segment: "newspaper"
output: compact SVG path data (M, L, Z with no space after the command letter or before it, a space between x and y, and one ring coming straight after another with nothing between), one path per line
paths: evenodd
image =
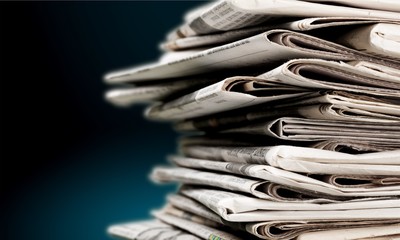
M189 220L171 215L160 211L151 213L158 219L180 229L187 231L203 239L214 239L235 240L241 240L241 238L229 233L213 228L208 226L193 222Z
M181 240L199 240L200 238L186 232L180 230L167 224L161 222L157 220L149 220L145 221L139 221L130 223L116 224L109 227L106 231L112 236L124 239L135 240L168 240L172 239Z
M358 50L363 51L381 56L384 56L394 58L400 58L400 24L379 23L379 24L370 25L359 27L353 30L341 37L339 41L345 45Z
M218 222L213 221L207 218L194 214L191 212L185 211L179 208L178 208L171 204L168 204L162 208L162 212L171 215L181 218L183 218L192 222L204 225L209 227L216 228L223 228L224 225Z
M360 197L400 196L400 187L398 176L379 176L351 175L304 175L265 165L214 161L175 156L170 156L170 161L178 166L189 168L229 173L239 176L245 176L270 182L268 192L276 201L288 201L299 200L308 201L316 196L327 199L344 199Z
M397 5L392 2L386 2L378 1L363 3L356 3L352 6L373 8L379 5L378 9L383 9L389 11L376 10L317 3L312 2L285 0L277 0L273 1L267 0L250 1L244 0L221 0L210 6L210 5L195 14L176 30L175 34L169 34L169 39L179 38L189 36L201 35L221 31L226 31L234 29L238 29L259 24L268 21L277 17L346 17L350 16L355 17L367 17L391 19L400 20L399 12Z
M155 84L139 86L121 86L107 91L105 95L105 99L109 102L117 106L124 107L130 106L134 104L143 103L147 103L164 100L171 98L174 96L186 94L199 88L204 87L210 84L217 82L216 78L209 76L211 77L197 78L187 78L180 80L171 81Z
M377 227L381 227L386 226L393 224L399 223L399 220L377 220L373 221L367 220L361 221L303 221L283 222L275 221L256 223L250 224L246 224L246 230L252 233L260 238L267 239L292 239L298 237L295 239L303 239L303 234L318 232L319 233L329 230L335 230L344 232L349 231L354 231L356 227L361 231L365 229L371 230ZM322 234L319 238L315 239L325 239ZM336 234L331 236L335 236L335 240L341 238L336 238Z
M380 226L372 227L360 227L349 229L342 229L321 231L315 232L305 233L296 238L298 240L318 240L322 239L327 240L396 240L400 239L400 224L391 224L389 225Z
M271 104L259 105L255 107L245 108L234 111L220 113L209 116L185 120L175 123L174 128L178 131L209 131L213 132L243 126L252 123L283 117L304 117L314 119L340 120L374 122L399 123L400 117L400 105L388 100L374 98L369 96L337 91L319 92L309 95L305 99L298 97L295 102L284 103L282 102Z
M247 126L225 130L228 132L264 135L281 139L295 141L319 141L331 139L360 140L371 142L376 142L389 143L400 147L400 123L380 123L378 126L376 123L355 121L343 121L320 119L297 118L291 117L284 117L262 123L251 124Z
M182 38L172 39L161 44L161 48L168 51L175 50L183 50L209 46L213 46L235 41L266 31L273 29L286 29L296 31L307 31L319 29L346 26L353 26L381 23L388 23L399 24L400 21L390 20L390 19L358 17L319 17L317 18L308 18L284 23L268 24L263 24L259 26L250 27L211 34L207 35L193 36Z
M279 145L281 146L263 147L216 147L188 146L181 149L186 156L202 159L223 161L241 163L268 165L290 171L303 173L324 174L332 175L336 174L341 175L372 175L395 176L400 175L400 150L382 152L358 154L350 154L317 149L304 147L291 146Z
M269 83L260 79L252 77L232 77L203 88L194 92L165 103L158 103L149 107L145 114L147 118L155 120L175 120L196 117L243 107L285 99L298 97L312 94L311 92L301 88L285 85L278 83ZM260 97L260 92L262 92Z
M303 221L318 220L335 221L339 220L343 221L360 220L398 220L400 213L400 199L386 199L382 200L370 199L356 200L343 202L322 204L310 203L284 202L269 201L269 200L254 198L239 194L220 190L201 188L182 188L180 193L201 203L219 215L225 220L232 222L250 222L273 221Z
M215 216L226 225L235 229L240 229L248 232L262 239L292 239L300 234L315 231L326 229L349 228L357 226L380 226L384 224L390 224L399 223L400 220L374 220L352 221L302 221L304 220L296 221L273 221L249 223L236 223L220 220L217 215L200 203L180 195L172 195L170 199L174 199L173 206L187 212L201 216ZM196 211L192 209L202 209Z
M398 75L400 71L380 64L371 63L370 67L363 63L355 62L350 63L329 61L318 59L296 59L291 60L276 68L264 74L259 75L258 78L263 78L269 82L275 82L307 88L322 89L341 90L356 93L395 98L400 98L400 81ZM370 71L365 71L366 67ZM364 67L359 68L360 65Z
M165 62L161 62L139 67L117 71L110 73L105 76L105 81L109 83L155 81L153 80L188 76L197 74L213 72L220 70L228 70L240 68L254 68L258 66L266 66L291 59L296 58L320 58L324 59L349 61L354 60L362 60L378 62L385 65L399 68L400 60L393 60L379 57L348 48L332 42L308 35L287 30L275 29L254 36L199 52L176 60Z
M168 40L168 38L166 42L161 43L160 48L167 51L173 51L190 49L208 46L214 46L240 40L241 39L250 37L254 35L259 34L268 30L274 29L274 26L255 26L257 27L252 27L223 32L214 34L207 35L193 36Z
M335 4L340 4L344 5L357 7L369 9L374 9L385 10L389 11L400 12L400 3L396 0L350 0L352 1L344 0L304 0L304 1L320 3Z
M167 197L168 201L168 203L172 205L176 208L183 210L202 217L216 223L223 224L224 224L224 222L219 215L218 215L210 210L202 204L184 196L179 194L172 194Z
M217 187L225 190L246 193L262 199L267 199L273 201L291 201L302 202L325 203L333 202L335 201L316 194L314 190L308 190L297 188L295 191L293 187L279 185L263 180L258 180L236 175L216 173L185 168L165 168L157 167L152 172L151 177L153 181L162 182L177 182L185 184L190 184ZM398 193L400 193L400 187L397 187ZM279 194L285 191L285 195L281 195Z
M251 146L253 147L257 146L290 145L294 142L266 136L267 135L253 135L250 139L247 134L240 134L218 133L209 132L203 135L192 135L181 137L178 142L180 148L199 145L204 146L211 146L246 147ZM380 142L373 142L361 140L353 141L354 140L333 139L328 140L313 142L308 141L296 142L296 146L308 147L331 151L355 154L398 150L399 148L397 144L393 144Z
M398 104L400 97L400 79L397 75L400 71L383 65L371 63L371 67L368 67L369 72L363 70L367 67L360 62L342 63L317 59L296 59L288 62L272 70L257 77L232 77L166 103L154 105L147 109L146 116L151 119L164 120L177 120L202 116L224 111L256 105L262 103L291 98L292 102L296 102L294 98L312 96L311 89L320 89L346 91L354 93L368 94L383 97L395 98ZM379 103L364 104L362 96L352 102L361 110L375 109ZM398 105L387 106L386 113L390 114L392 109L398 115ZM387 68L393 72L380 72ZM381 67L381 71L374 70ZM246 95L237 93L248 93Z
M232 128L244 126L252 123L274 119L281 117L303 117L311 119L323 119L328 120L341 121L379 123L392 123L396 125L400 123L400 117L387 114L378 113L371 111L367 111L357 108L351 108L343 105L325 104L317 104L313 105L280 108L264 107L260 106L253 112L244 109L240 112L231 112L208 116L204 118L196 118L178 122L174 125L174 129L181 132L196 131L214 132ZM366 107L364 104L361 108Z

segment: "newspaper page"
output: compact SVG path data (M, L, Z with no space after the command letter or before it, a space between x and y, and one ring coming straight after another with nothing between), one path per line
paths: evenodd
M242 0L221 0L197 13L197 17L193 16L176 30L175 34L170 34L169 39L180 38L190 36L201 35L221 31L225 31L252 26L269 21L274 18L281 17L344 17L352 16L353 17L370 17L400 20L400 17L396 8L393 9L392 4L386 3L381 3L380 9L384 8L386 10L390 8L389 11L366 9L310 2L286 0L277 0L273 1L265 0L252 1ZM359 4L357 7L362 7L364 4ZM368 8L375 5L369 4Z
M299 141L318 141L330 139L361 140L372 142L382 142L400 146L400 123L380 123L378 126L376 123L355 121L343 121L320 119L297 118L289 117L284 117L262 123L251 124L247 126L226 130L226 132L237 133L242 133L260 135L266 135L284 140Z
M351 221L302 221L304 220L296 221L273 221L249 223L235 223L226 221L222 221L225 225L236 229L240 229L248 232L262 239L291 239L303 233L322 230L324 229L353 228L357 226L380 226L389 224L400 223L399 219L395 220L373 220ZM180 195L175 195L171 196L180 200L175 201L174 207L183 209L184 211L192 213L196 215L202 214L207 216L212 215L218 216L209 209L200 203ZM202 210L193 212L193 206L198 206L199 204Z
M167 224L161 222L157 220L148 220L146 221L141 221L129 223L117 224L110 226L107 230L108 234L119 238L133 240L155 240L153 239L164 240L174 239L179 240L199 240L201 239L189 233L180 230Z
M255 223L246 223L246 230L251 233L260 238L265 239L295 239L300 235L312 232L318 232L328 230L340 230L344 231L348 228L351 232L355 227L365 229L363 228L368 228L368 229L376 227L387 226L393 224L399 223L399 220L365 220L361 221L294 221L290 222L282 221L274 221ZM325 239L321 237L320 239Z
M346 26L353 26L381 23L385 23L400 24L400 21L379 18L361 17L319 17L317 18L308 18L284 23L268 24L263 24L259 26L237 29L224 32L220 32L212 34L196 36L191 36L183 38L174 39L165 42L161 44L161 48L168 51L179 50L183 50L208 46L215 46L219 44L223 44L239 40L248 37L273 29L286 29L296 31L307 31L319 29Z
M275 69L260 75L256 78L248 77L233 77L209 86L195 92L169 102L152 106L147 110L146 115L149 119L166 120L176 120L188 118L193 118L218 112L241 108L262 103L283 99L299 97L303 95L311 95L310 90L303 90L300 88L347 91L355 93L368 94L383 97L388 97L400 99L400 83L398 75L391 75L391 72L383 73L380 71L374 71L371 67L369 72L362 71L365 68L359 69L357 63L348 64L318 59L296 59L288 62ZM252 96L241 94L235 89L239 89L243 93L252 94ZM400 73L400 70L390 68L394 72ZM377 68L383 65L375 64ZM367 109L371 104L362 108ZM288 85L296 87L291 89ZM362 107L361 103L358 107ZM399 107L395 106L392 109Z
M376 64L371 62L365 61L352 61L347 63L350 64L354 66L358 69L372 74L384 74L381 76L395 76L400 77L400 73L398 69L394 69L389 67Z
M222 225L224 223L221 218L221 217L216 214L210 210L202 204L184 196L179 194L172 194L167 197L168 201L168 203L174 206L175 207L202 217L210 220L216 223L218 223Z
M180 192L184 195L197 201L203 204L228 221L235 222L281 221L312 220L380 220L397 220L400 213L399 203L400 199L370 199L354 200L342 202L321 204L309 203L283 202L270 201L263 199L254 198L231 192L202 188L183 188Z
M183 218L192 222L204 225L209 227L216 228L220 228L225 226L217 222L215 222L207 218L205 218L201 216L188 211L183 210L179 208L178 208L171 204L168 204L162 208L162 212L171 215L181 218Z
M238 237L226 232L207 226L187 220L183 218L178 217L158 211L159 212L153 212L153 215L158 219L171 225L189 232L203 239L216 239L237 240L242 240Z
M279 145L270 147L218 147L196 146L188 146L181 149L184 154L189 157L230 162L268 165L290 171L303 173L324 174L332 175L336 174L355 175L371 175L394 176L400 175L400 157L399 159L400 150L373 153L353 154L344 153L304 147Z
M152 171L151 178L153 181L162 182L179 182L187 184L207 185L222 188L226 190L229 190L248 193L259 198L268 199L274 199L265 193L257 189L263 189L262 185L267 183L264 181L260 181L249 179L242 177L238 177L233 175L223 174L218 174L210 172L200 171L192 169L182 168L165 168L157 167Z
M229 110L283 99L294 98L301 96L313 94L311 92L301 88L275 83L269 84L268 82L252 77L232 77L206 87L194 92L168 102L154 105L149 107L146 111L145 116L150 119L157 120L175 120L196 117ZM260 87L262 90L262 95L259 97Z
M174 129L181 132L196 131L215 132L238 127L242 127L249 124L262 121L266 121L282 117L303 117L311 119L320 119L342 121L349 121L353 122L357 121L375 123L387 123L400 124L400 117L353 108L347 107L342 105L326 104L319 104L315 105L311 105L294 107L279 108L263 107L261 106L253 112L248 112L248 109L245 109L241 112L232 112L209 116L202 118L198 118L181 121L174 124Z
M269 26L255 26L257 27L252 27L223 32L214 34L197 36L193 36L182 38L168 40L160 45L160 48L167 51L172 51L183 50L202 47L209 46L214 46L240 40L240 39L247 38L260 33L273 29L275 27Z
M304 117L314 119L343 120L373 122L399 123L400 118L400 104L386 99L380 99L365 95L353 94L340 91L319 91L304 97L297 97L295 102L284 103L285 101L273 104L260 105L222 113L204 117L200 117L177 122L174 126L175 130L180 131L208 131L213 132L243 126L251 123L275 119L281 117Z
M151 175L152 180L160 182L177 182L185 184L190 184L207 186L220 188L225 190L246 193L262 199L267 199L273 201L290 201L305 202L326 203L335 201L330 199L321 197L313 191L301 189L291 190L291 186L278 186L275 184L262 180L256 180L244 177L245 176L238 176L227 174L216 173L185 168L159 168L154 169ZM284 197L279 196L278 191L285 191L293 193L291 194L293 195Z
M213 72L220 70L237 69L238 67L245 68L260 66L266 66L291 59L296 58L319 58L333 60L342 60L346 61L359 60L363 60L381 63L388 66L393 66L399 68L399 61L379 57L348 48L338 44L315 37L310 36L302 33L298 33L287 30L282 30L276 29L247 38L203 51L172 61L161 63L156 63L145 66L117 71L110 73L105 76L105 81L109 83L115 83L145 81L150 81L154 80L188 76L197 74Z
M400 3L396 0L350 0L352 1L344 0L304 0L304 1L320 3L332 4L340 4L344 5L357 7L361 8L372 9L384 10L396 12L400 12Z
M375 96L395 98L399 99L400 95L399 91L400 85L398 74L399 70L391 68L393 72L397 72L397 75L391 75L391 72L384 72L377 70L370 68L370 72L366 72L364 68L359 69L355 63L355 65L342 62L341 63L319 59L296 59L291 60L272 70L264 74L259 75L258 78L263 78L267 81L272 82L277 82L300 87L318 89L326 89L346 91L354 93L367 94ZM381 67L388 68L376 63L376 69Z
M213 161L198 159L175 156L170 156L170 161L176 165L183 167L230 173L238 175L247 176L268 181L276 184L269 184L271 187L268 192L272 196L278 201L289 201L298 200L309 201L317 196L327 199L342 199L360 197L400 196L400 184L397 176L379 176L369 177L361 175L304 175L265 165ZM335 179L341 178L340 185ZM356 181L348 181L352 179L356 179Z
M369 25L356 28L351 31L340 38L339 42L345 45L358 50L363 51L381 56L385 56L391 58L400 58L400 24L378 23L380 24Z
M380 23L384 23L399 24L400 22L399 20L394 20L378 18L364 17L353 17L347 16L349 17L327 17L307 18L290 22L280 24L276 27L289 30L298 31L307 31L320 29L327 28L345 26L354 26L355 28L359 25L368 25Z
M254 135L250 138L245 134L234 134L209 132L201 135L190 135L181 137L178 142L179 146L179 149L189 146L210 146L219 147L223 146L228 147L246 147L286 145L291 145L293 142L266 136L267 135ZM331 140L317 141L318 142L300 141L296 142L296 146L307 147L338 152L356 154L397 150L400 148L395 144L379 142L379 143L360 140L356 142L352 140L334 139L329 139Z
M146 103L158 101L167 99L178 95L182 95L213 83L220 81L216 78L209 76L211 77L197 78L187 78L180 80L170 81L163 83L139 86L125 86L117 87L113 89L107 91L105 95L105 99L109 102L117 106L124 107L130 106L134 104L142 103Z
M388 225L371 227L360 227L348 229L340 229L321 231L306 233L302 234L295 239L299 240L318 240L322 239L327 240L372 240L376 239L376 240L380 239L391 240L399 239L400 235L400 224L392 224Z

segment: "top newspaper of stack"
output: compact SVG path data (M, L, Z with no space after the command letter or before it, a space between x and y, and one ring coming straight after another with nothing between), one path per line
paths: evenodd
M259 64L276 63L276 61L283 61L295 58L321 58L321 56L308 52L301 51L302 47L335 52L339 47L339 51L348 49L342 49L340 45L333 45L329 42L320 41L316 42L315 39L309 39L301 34L281 29L298 30L294 25L286 23L280 27L275 27L266 34L261 34L234 42L219 46L170 61L151 64L113 72L106 75L105 80L110 83L135 82L146 82L152 80L182 77L224 69L235 69L239 67L247 67ZM396 1L379 1L375 0L361 1L349 1L352 6L340 6L341 3L329 4L324 1L320 4L315 1L279 0L274 1L266 0L253 1L241 0L222 0L196 11L186 18L186 22L175 31L169 38L183 37L203 34L209 34L245 28L262 24L268 25L277 19L292 21L286 17L341 17L350 19L361 18L365 20L372 19L383 21L398 26L400 21L400 3ZM326 55L330 60L361 60L357 59L336 58ZM398 33L394 31L394 37L390 37L389 42L397 42ZM349 46L353 47L351 41L347 41ZM389 48L398 45L388 44ZM383 59L390 61L387 55ZM399 60L397 59L394 65L398 65ZM369 9L358 8L367 6ZM377 6L382 10L375 10ZM332 2L343 2L341 1L328 1Z
M169 39L191 36L207 34L215 32L232 30L256 25L276 17L316 17L321 16L344 17L372 17L390 19L399 19L400 17L396 12L400 12L400 3L395 0L357 0L355 1L337 0L257 0L253 1L243 0L221 0L212 5L198 11L191 12L186 18L186 23L176 29L176 31L170 34Z

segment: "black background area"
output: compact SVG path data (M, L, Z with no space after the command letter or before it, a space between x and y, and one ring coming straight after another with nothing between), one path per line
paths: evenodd
M153 165L166 163L164 155L175 152L177 136L169 125L146 121L143 117L143 105L122 109L114 107L104 101L104 91L109 88L102 80L103 75L109 71L153 61L159 57L158 45L164 38L167 32L182 22L182 16L189 9L202 3L197 1L135 2L0 2L1 32L1 155L3 239L109 239L105 232L108 225L120 222L149 218L149 210L162 206L166 193L175 190L175 186L156 186L147 179Z

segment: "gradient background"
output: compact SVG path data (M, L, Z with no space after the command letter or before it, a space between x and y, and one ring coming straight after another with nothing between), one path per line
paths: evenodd
M1 105L2 212L3 224L2 239L24 240L29 239L109 239L105 232L107 226L113 223L149 218L149 211L163 205L166 193L175 190L175 186L157 186L148 180L148 175L154 165L165 163L165 155L175 152L177 136L168 124L149 122L142 118L143 105L119 110L103 101L103 95L108 86L103 83L102 76L108 71L155 60L159 55L158 45L168 31L180 23L185 11L203 2L197 1L168 1L156 2L135 1L129 2L0 2L1 46Z

